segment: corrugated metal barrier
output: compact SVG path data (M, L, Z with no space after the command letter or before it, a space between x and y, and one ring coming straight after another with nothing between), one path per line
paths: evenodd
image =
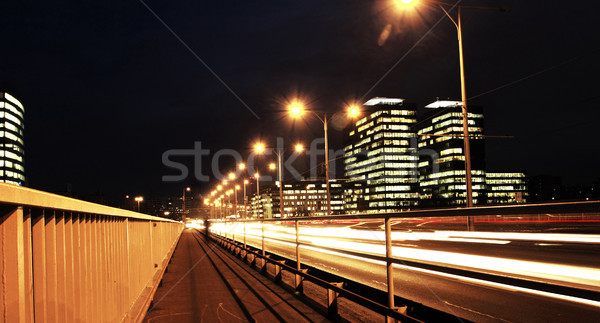
M0 322L137 322L143 318L184 227L182 223L129 211L91 203L0 182Z

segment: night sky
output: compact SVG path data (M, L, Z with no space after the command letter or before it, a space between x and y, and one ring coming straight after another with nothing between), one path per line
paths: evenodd
M309 141L321 135L321 125L315 120L293 126L283 112L285 100L300 94L310 107L334 113L342 110L346 102L380 96L401 97L422 107L438 98L460 100L459 66L455 28L438 7L424 6L412 13L401 13L388 1L141 1L136 0L87 2L58 0L54 1L13 1L4 3L0 12L0 87L18 97L26 109L26 171L30 187L53 192L64 191L68 182L79 195L102 192L114 200L126 194L177 195L186 184L200 192L213 186L190 179L181 183L161 183L162 176L178 174L161 163L162 152L172 149L193 149L195 141L213 152L227 147L246 155L253 141L261 137L274 145L276 136ZM511 13L463 9L467 93L469 104L484 106L487 136L514 136L514 139L487 139L487 169L520 169L531 175L548 174L562 176L565 185L586 184L598 179L598 149L600 46L597 2L533 1L478 1L478 5L511 7ZM330 130L332 148L342 148L343 131ZM391 23L391 34L384 44L377 44L382 30ZM204 160L205 174L209 175L210 158ZM180 160L191 165L191 157Z

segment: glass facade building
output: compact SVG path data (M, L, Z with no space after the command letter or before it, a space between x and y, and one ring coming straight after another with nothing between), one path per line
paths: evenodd
M8 93L4 92L0 92L0 182L10 183L20 185L25 185L24 150L24 108L20 101Z
M423 116L418 132L419 162L419 180L421 203L423 207L458 206L466 204L466 197L464 143L462 109L460 101L438 101L425 106L426 112ZM468 124L470 136L471 166L473 197L474 204L485 204L487 198L484 138L483 134L484 124L483 109L478 106L469 107Z
M366 212L394 212L408 209L417 205L419 201L417 164L418 158L414 127L416 123L416 106L412 104L406 104L404 99L396 98L384 98L376 97L364 103L361 117L348 128L347 142L344 149L344 170L353 194L347 194L345 207L347 213Z
M292 182L284 183L283 190L284 203L283 208L286 217L305 216L323 216L327 215L327 190L324 180L314 180L308 179L297 182ZM279 181L276 185L262 189L258 199L255 195L251 197L250 204L249 216L257 218L263 217L267 219L280 217ZM330 180L331 206L332 215L343 214L345 211L344 203L345 185L344 181L336 180Z
M524 172L492 172L488 171L486 174L486 183L488 191L487 196L487 204L505 204L526 203L528 198L528 181Z

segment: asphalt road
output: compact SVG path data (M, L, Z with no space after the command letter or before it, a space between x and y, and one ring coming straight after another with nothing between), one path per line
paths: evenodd
M394 222L392 235L394 256L406 262L394 265L396 295L457 316L469 320L480 322L600 322L600 235L594 232L597 222L550 221L543 219L534 223L528 219L507 219L477 223L478 229L487 228L486 232L464 232L463 219L454 222L447 218L442 221L427 219ZM301 262L305 264L381 290L387 290L385 263L330 250L343 249L363 253L381 255L385 252L380 221L357 221L333 223L301 224ZM292 223L265 227L266 251L295 260L295 232ZM249 223L246 228L246 242L258 249L261 245L261 228ZM243 226L215 229L231 238L234 232L238 241L243 241ZM520 223L519 230L506 230L502 225L515 226ZM431 266L420 266L414 264L426 264Z

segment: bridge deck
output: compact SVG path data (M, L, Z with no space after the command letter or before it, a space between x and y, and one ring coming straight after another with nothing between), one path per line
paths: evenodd
M207 241L204 236L193 230L185 230L164 276L162 284L158 289L144 322L179 322L256 321L269 322L273 321L318 322L327 321L324 317L271 281L250 268L232 255L224 252L212 242Z

